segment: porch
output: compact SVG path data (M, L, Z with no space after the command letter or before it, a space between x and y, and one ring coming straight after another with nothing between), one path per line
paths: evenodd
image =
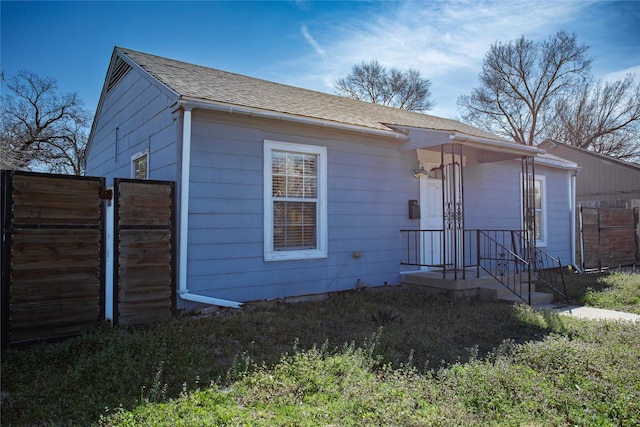
M534 306L547 304L553 302L554 298L553 294L545 292L537 292L535 282L531 284L531 291L527 280L516 276L510 279L516 284L516 291L514 292L487 273L481 271L480 276L464 279L455 279L450 271L444 279L440 271L417 271L402 273L402 283L422 286L432 289L434 293L442 293L450 295L456 298L478 298L484 300L494 300L515 303L526 303Z
M527 241L525 232L521 230L400 230L405 237L406 253L401 265L416 269L402 272L402 283L430 287L436 292L452 294L454 296L487 299L538 305L552 302L556 293L562 298L566 298L561 260L551 256ZM553 293L536 291L536 284L541 284Z

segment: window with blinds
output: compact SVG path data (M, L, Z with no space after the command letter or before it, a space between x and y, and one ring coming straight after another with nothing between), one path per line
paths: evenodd
M272 187L274 200L273 205L273 236L275 250L307 249L315 249L316 245L317 175L317 155L300 153L293 153L273 150L272 155Z
M265 188L265 216L265 256L266 260L310 258L326 256L326 204L324 200L326 192L325 180L326 148L296 144L272 142L265 142Z

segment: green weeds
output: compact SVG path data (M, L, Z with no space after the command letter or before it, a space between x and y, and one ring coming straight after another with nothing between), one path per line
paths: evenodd
M588 287L583 297L583 301L585 305L640 314L640 284L637 278L638 274L623 273L621 272L600 277L597 282L597 286L592 287Z
M325 302L249 304L242 312L207 318L182 317L160 324L134 329L104 327L62 343L9 350L2 355L2 425L295 425L637 425L640 421L640 380L636 372L640 361L640 324L581 321L526 307L479 301L459 301L431 295L422 288L388 287L335 294Z
M621 270L606 272L593 272L578 274L567 271L563 274L569 301L573 304L578 304L640 314L640 274ZM544 284L538 283L537 290L544 292L551 292Z
M637 337L622 347L608 348L588 339L595 337L620 343L632 333L640 332L638 326L600 323L594 326L595 330L582 335L579 321L571 326L573 338L556 334L523 344L507 341L482 359L472 355L467 363L460 362L422 373L410 364L393 368L375 356L375 346L356 347L352 344L330 351L326 345L284 356L272 367L256 366L225 389L214 386L188 393L166 403L145 403L130 411L120 411L102 418L101 424L111 426L146 425L210 425L299 426L336 425L346 426L389 425L407 426L418 425L542 425L553 426L576 425L637 425L640 420L640 381L634 373L640 356L640 344Z

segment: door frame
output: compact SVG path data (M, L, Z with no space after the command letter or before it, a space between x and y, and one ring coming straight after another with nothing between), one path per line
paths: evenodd
M419 202L422 207L420 221L420 230L440 230L442 234L438 235L433 235L429 237L430 243L428 246L425 239L421 240L420 256L422 260L431 260L432 267L422 265L421 270L429 271L433 269L439 269L435 266L442 264L443 254L444 223L443 200L443 182L441 178L430 178L431 170L441 167L433 163L426 163L429 174L421 176L419 181L420 189L420 193ZM436 207L431 203L434 199L436 202ZM435 191L433 195L428 192Z

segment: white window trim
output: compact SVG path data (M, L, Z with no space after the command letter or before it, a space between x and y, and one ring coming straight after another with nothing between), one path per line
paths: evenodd
M146 172L146 176L142 179L149 179L149 169L150 171L149 164L149 152L150 151L146 150L142 152L139 152L131 156L131 178L136 180L135 161L141 158L146 156L147 165Z
M327 206L327 147L265 140L263 155L264 164L263 168L264 208L264 261L296 260L324 258L328 257ZM273 212L272 179L272 150L275 150L318 155L317 174L317 211L316 215L317 221L316 248L299 250L273 250Z
M546 176L536 174L534 179L540 181L541 187L541 202L540 215L542 226L539 231L540 231L540 238L536 240L536 246L543 247L547 247L547 227L547 199L546 180ZM521 192L522 194L523 188L522 182L525 178L522 174L521 177ZM521 219L522 228L524 228L524 216ZM524 194L521 195L521 200L525 199L524 198Z

